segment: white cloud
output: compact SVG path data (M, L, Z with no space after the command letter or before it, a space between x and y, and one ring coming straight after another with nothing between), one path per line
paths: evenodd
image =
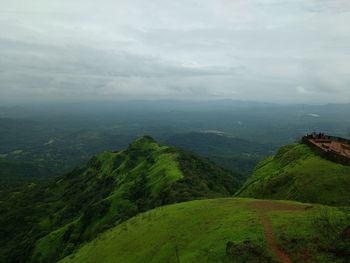
M297 93L304 94L310 94L311 92L304 87L302 86L297 86L296 89Z

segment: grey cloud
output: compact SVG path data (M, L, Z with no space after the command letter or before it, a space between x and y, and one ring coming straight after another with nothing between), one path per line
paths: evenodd
M313 12L319 12L338 13L345 13L350 12L350 5L349 1L345 0L314 0L310 1L304 1L304 6L308 11Z
M0 94L2 98L24 96L34 99L67 98L158 99L196 97L206 99L214 98L306 102L348 102L350 97L349 81L350 53L350 4L344 0L289 0L285 1L271 0L236 1L226 0L182 0L178 1L162 0L149 1L143 0L102 0L97 2L90 0L38 0L27 2L16 0L2 0L0 4Z

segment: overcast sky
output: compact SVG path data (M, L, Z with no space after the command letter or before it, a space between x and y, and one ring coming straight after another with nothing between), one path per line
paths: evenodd
M68 100L173 99L232 99L283 102L350 102L350 0L152 0L0 0L0 100L44 100L51 99Z

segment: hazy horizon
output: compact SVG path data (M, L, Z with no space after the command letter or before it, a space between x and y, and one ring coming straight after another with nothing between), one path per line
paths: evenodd
M287 107L291 106L294 107L299 105L302 106L311 106L344 105L350 105L350 102L327 102L315 101L311 102L283 101L260 101L256 100L222 99L166 99L132 99L108 100L100 99L102 100L76 99L67 100L59 99L55 100L45 99L26 99L20 100L16 99L12 100L0 100L0 107L30 107L34 106L53 107L53 106L58 107L73 106L73 105L85 107L92 105L102 106L105 105L126 105L131 104L140 106L145 105L163 106L165 109L169 106L174 105L190 105L194 107L197 105L205 106L206 104L209 106L215 105L220 107L227 105L236 106L257 107L255 106Z
M36 1L4 0L0 2L0 103L13 104L32 102L169 100L213 100L230 99L235 100L295 104L304 103L308 104L349 103L350 99L350 2L345 0L288 0L284 1L272 0L218 0L214 1L200 0L173 1L163 0L150 1L142 0L106 0L98 1L66 0Z

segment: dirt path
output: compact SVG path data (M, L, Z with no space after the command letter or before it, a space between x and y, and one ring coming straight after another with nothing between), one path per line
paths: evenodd
M275 235L272 228L270 220L267 216L267 212L280 210L281 211L299 211L304 210L310 206L304 205L300 205L284 203L280 203L273 201L261 200L263 201L254 201L249 204L257 213L263 227L264 233L268 246L275 256L283 263L293 263L290 257L282 250L277 246Z

